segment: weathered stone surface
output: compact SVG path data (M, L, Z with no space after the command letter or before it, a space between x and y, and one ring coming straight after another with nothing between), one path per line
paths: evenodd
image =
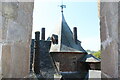
M55 63L59 64L59 70L63 72L70 72L74 71L72 72L77 71L77 61L78 61L83 58L86 54L82 53L80 53L70 52L72 53L66 52L67 53L63 52L57 52L59 53L55 52L57 53L53 52L55 53L50 53L52 57L55 62Z
M34 0L0 0L0 2L34 2Z
M101 38L102 36L101 41L102 41L106 40L107 36L107 31L106 27L107 29L106 25L106 21L105 23L106 19L105 17L101 17L100 19L101 21L100 25L101 23L101 29L100 27L101 31Z
M18 13L18 3L16 2L8 3L10 2L5 2L3 3L2 4L2 14L5 18L10 19L16 19L18 15L17 11Z
M101 62L102 78L108 77L109 78L118 78L118 77L120 74L117 73L119 72L118 69L119 71L118 66L119 65L118 62L119 62L118 59L118 48L119 50L118 45L119 47L118 42L118 26L119 28L118 21L118 15L119 17L118 10L118 3L116 2L101 2L100 5L100 23L101 39L101 49L102 53L101 56L102 58Z
M118 48L116 46L118 45L114 43L116 42L110 42L112 43L108 46L107 46L105 50L102 49L102 56L101 54L102 58L101 63L102 61L101 65L101 69L103 73L104 72L110 76L118 77L116 76L118 76L117 72L118 74L118 62L117 64L118 60L118 57L116 53L118 51L113 51L117 49L114 48ZM108 67L108 65L109 65L109 66Z
M22 78L28 75L29 71L29 59L30 47L30 43L32 32L32 27L33 5L34 7L33 2L21 2L18 1L14 2L4 2L0 3L1 5L0 5L2 9L0 9L0 60L0 76L3 76L3 78Z
M118 58L118 65L119 65L118 69L119 73L118 72L119 76L120 79L120 1L118 4L118 54L119 52L118 56L119 60Z
M0 57L0 80L2 77L2 63L1 65L2 61L1 57ZM0 42L0 56L1 56L2 56L2 44Z
M2 40L2 17L0 13L0 43Z
M3 76L9 76L10 72L10 70L11 64L12 66L11 61L11 56L12 58L11 51L11 45L7 44L9 45L3 45L2 48L2 73L6 75ZM9 68L7 68L8 66ZM6 65L6 66L5 67L5 65Z
M54 64L53 60L49 52L51 44L51 42L49 41L40 40L40 68L41 74L42 74L44 78L46 78L50 80L53 80L54 76L54 75L56 72L56 68Z

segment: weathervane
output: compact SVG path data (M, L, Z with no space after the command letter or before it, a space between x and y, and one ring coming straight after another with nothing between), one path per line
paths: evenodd
M60 5L61 9L62 14L63 12L63 8L66 8L66 5L63 5L63 0L62 1L62 5Z

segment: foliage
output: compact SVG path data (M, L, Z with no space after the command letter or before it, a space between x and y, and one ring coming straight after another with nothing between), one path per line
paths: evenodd
M91 54L97 52L97 51L90 50L86 50L88 54L89 53Z
M92 54L94 56L100 59L101 59L101 51L100 50Z

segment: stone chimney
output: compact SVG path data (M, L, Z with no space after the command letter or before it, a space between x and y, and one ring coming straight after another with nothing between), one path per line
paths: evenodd
M45 28L42 28L41 31L41 40L45 40Z
M74 27L73 30L73 38L76 44L77 44L77 27Z
M40 32L38 31L36 32L35 33L35 52L34 65L34 71L36 74L40 74L40 47L39 42L40 38L39 40L40 36Z

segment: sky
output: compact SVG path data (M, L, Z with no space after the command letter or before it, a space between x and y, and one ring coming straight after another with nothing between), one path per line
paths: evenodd
M65 6L66 4L66 8L64 8L64 16L66 20L66 21L73 32L73 27L77 27L78 29L78 41L79 39L82 43L81 44L84 49L87 50L87 49L96 51L100 50L100 29L99 22L98 9L97 2L93 1L92 2L84 1L80 1L64 0L63 3ZM35 32L36 31L41 31L42 26L43 27L46 28L46 39L51 34L55 27L58 23L60 20L61 14L61 10L60 6L62 1L60 0L55 0L51 1L45 0L35 0L34 6L33 21L33 27L32 38L34 38Z

